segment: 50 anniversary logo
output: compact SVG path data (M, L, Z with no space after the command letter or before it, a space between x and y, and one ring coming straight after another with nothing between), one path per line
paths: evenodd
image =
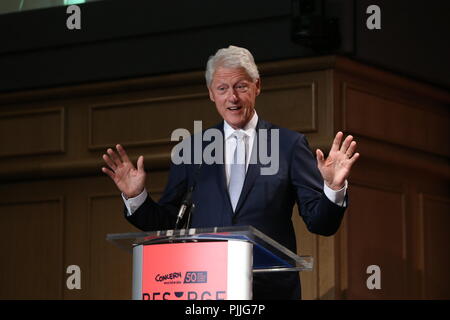
M222 300L225 298L225 291L221 291L211 292L206 290L198 292L198 291L191 291L157 292L149 293L147 292L142 294L142 300L167 300L176 298L176 299L199 300L207 300L211 299ZM156 274L154 280L159 283L163 282L164 285L185 284L194 284L199 283L206 284L208 281L208 271L187 271L183 280L182 272L174 272L166 274Z

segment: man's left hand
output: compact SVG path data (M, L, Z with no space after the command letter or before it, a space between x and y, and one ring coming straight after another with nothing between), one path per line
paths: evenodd
M360 153L355 153L356 147L356 143L351 135L347 136L341 146L342 139L344 134L342 132L338 132L335 137L328 157L325 159L323 152L319 149L316 150L316 154L318 167L327 186L334 190L339 190L343 188L346 180L349 175L352 166L360 156Z

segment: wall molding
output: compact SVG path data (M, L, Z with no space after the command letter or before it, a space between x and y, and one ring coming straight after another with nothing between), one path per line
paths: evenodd
M59 133L59 136L55 145L44 145L48 141L42 138L41 145L31 145L25 150L13 151L15 150L8 150L4 143L0 152L0 159L21 156L26 156L56 154L61 154L65 153L66 128L65 109L64 107L58 107L56 108L47 108L23 111L15 112L8 112L0 113L0 131L2 128L2 123L6 126L9 120L9 127L14 127L14 131L11 131L11 135L9 140L11 140L17 136L19 130L30 130L30 128L23 128L23 124L20 123L21 119L27 118L43 129L51 129L51 123L45 123L45 116L51 115L55 115L59 118L57 126L53 128L56 132L48 131L48 138L50 138L52 134ZM21 146L26 143L25 137L21 137L22 141ZM32 134L32 132L26 132L27 135ZM3 136L1 139L7 138L9 136Z

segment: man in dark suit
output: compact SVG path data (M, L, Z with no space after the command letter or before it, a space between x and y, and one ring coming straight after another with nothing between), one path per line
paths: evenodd
M191 223L191 227L211 227L252 225L291 250L296 252L296 240L291 218L293 206L297 202L302 217L309 231L324 236L333 235L338 229L346 207L347 197L346 193L347 185L346 179L353 164L360 156L356 151L356 143L350 135L344 141L342 132L337 133L329 154L326 160L321 150L316 150L317 162L313 156L304 135L290 130L278 127L258 117L255 108L256 97L260 94L261 84L257 68L250 52L246 49L232 46L220 50L208 60L206 78L210 97L224 121L215 127L221 134L224 154L219 156L219 163L197 165L190 163L172 164L168 183L161 199L157 204L144 188L146 176L143 157L139 156L136 169L121 145L116 145L117 153L109 148L103 158L109 168L103 167L102 171L110 176L121 191L125 204L125 218L141 230L173 229L182 200L190 186L196 183L192 199L196 207ZM254 278L254 299L297 299L301 297L301 290L297 271L273 274L257 274ZM276 157L277 170L271 174L261 174L268 164L262 162L257 151L261 142L265 143L272 158ZM208 143L203 142L202 152Z

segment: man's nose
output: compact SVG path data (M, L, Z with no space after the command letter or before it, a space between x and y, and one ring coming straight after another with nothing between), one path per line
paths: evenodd
M237 102L239 98L238 97L237 93L234 89L230 89L229 93L228 94L228 100L231 102Z

